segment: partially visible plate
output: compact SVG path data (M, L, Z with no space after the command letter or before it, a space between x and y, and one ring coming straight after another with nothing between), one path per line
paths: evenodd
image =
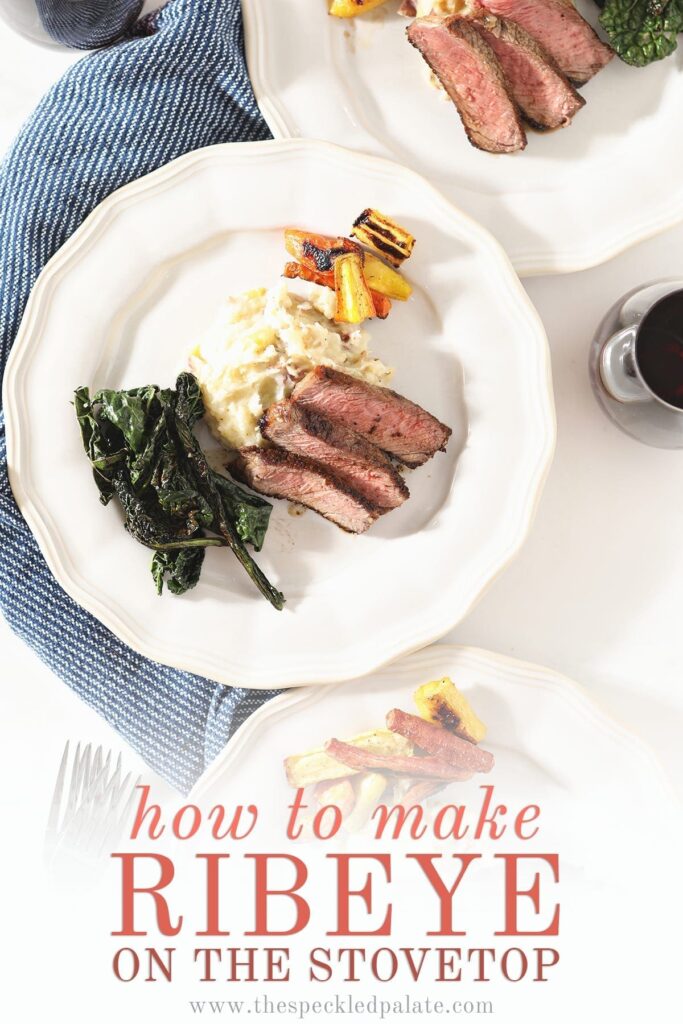
M320 946L364 946L368 962L377 948L389 946L400 954L403 947L427 949L425 974L415 981L401 962L391 986L378 986L364 963L353 996L409 991L414 999L490 999L495 1015L509 1024L568 1024L577 1020L668 1021L677 990L677 918L681 905L680 858L683 851L680 805L656 756L632 734L607 717L582 688L554 671L477 649L436 644L364 678L329 688L294 691L269 702L247 720L193 790L190 799L204 809L249 803L258 807L260 830L255 831L254 849L300 854L309 869L305 894L316 915L311 929L289 939L294 985L303 975L293 973L312 945L311 931L322 936L335 919L336 891L329 860L342 848L362 859L354 878L358 889L371 869L369 858L381 852L391 856L390 884L378 870L372 890L372 917L359 899L354 906L356 928L376 928L390 900L394 909L391 935L364 930L361 942L329 930ZM456 839L448 833L454 816L446 816L445 837L435 839L429 826L422 840L375 838L372 826L351 836L342 831L331 841L296 845L283 839L295 792L286 784L282 758L315 747L334 736L344 738L381 726L392 707L413 709L412 693L421 683L450 674L489 729L481 745L495 754L494 771L448 787L433 802L464 808L469 833ZM405 854L433 856L443 880L457 877L450 859L464 853L480 855L454 896L456 938L436 930L436 899ZM543 985L533 981L533 967L517 985L500 976L501 953L513 947L515 964L521 948L533 965L537 948L556 949L560 958ZM520 935L504 931L505 894L501 882L501 856L515 852L532 859L520 867ZM461 948L462 983L434 984L433 947ZM502 803L507 814L495 816L498 827L507 823L506 833L491 841L485 824L481 841L474 833L484 794L481 786L493 786L490 810ZM522 841L513 834L510 822L521 808L531 804L540 807L536 835ZM467 954L470 947L491 949L487 983L476 984ZM545 934L556 905L559 909L559 935ZM558 856L558 881L542 858ZM304 791L305 816L315 804L309 791ZM231 892L231 921L241 917ZM538 886L537 904L526 895L533 884Z
M243 0L249 72L261 110L276 138L303 136L320 138L397 160L424 175L447 196L492 231L503 244L519 274L562 273L600 264L625 248L683 219L683 180L678 170L683 160L683 135L677 129L683 98L682 51L640 70L615 59L582 90L587 102L569 128L549 134L529 133L528 149L511 157L482 153L469 145L454 107L429 83L425 63L404 37L407 21L396 14L397 0L350 21L327 16L328 0ZM581 11L595 25L599 11L592 0L580 0Z
M673 788L653 753L633 734L605 714L580 685L550 669L474 647L437 643L400 659L365 677L328 687L304 687L283 694L261 706L234 734L224 749L196 783L190 798L202 799L226 786L239 788L241 777L252 780L246 789L263 800L284 797L290 792L281 764L285 757L319 746L332 737L343 738L383 726L386 714L393 706L417 713L411 696L420 684L449 675L488 728L481 746L495 753L496 766L490 778L478 775L466 785L458 782L448 789L450 796L485 782L517 781L532 785L540 801L550 793L555 801L585 800L585 813L600 813L598 808L591 809L590 787L612 785L627 790L621 799L633 797L635 803L651 787L655 808L677 803ZM559 820L561 809L557 803L553 813ZM634 793L632 787L637 776L641 779Z
M361 675L448 632L519 548L530 525L554 446L554 421L547 344L542 326L502 250L486 232L454 208L420 177L395 165L324 144L299 141L218 146L186 156L108 198L49 264L34 288L5 378L9 468L15 495L59 584L129 645L154 660L219 680L258 688L332 682ZM395 386L455 428L448 451L411 475L411 501L360 537L349 536L312 514L292 518L284 502L277 503L259 564L287 596L285 612L277 613L261 598L228 550L210 550L199 586L185 597L156 596L149 572L150 554L125 534L117 506L100 507L70 403L75 386L131 387L151 383L171 385L192 341L210 324L218 305L229 293L277 281L285 259L281 228L289 223L329 233L343 232L366 205L375 205L405 223L419 239L409 271L416 293L385 322L370 326L376 355L397 367Z

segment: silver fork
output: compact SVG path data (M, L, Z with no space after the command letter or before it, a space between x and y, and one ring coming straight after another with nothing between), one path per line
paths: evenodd
M78 743L69 771L70 743L66 742L55 785L44 842L44 854L46 865L53 870L77 863L82 867L87 864L95 871L97 864L102 865L104 854L112 850L120 839L126 826L140 776L134 780L130 771L123 778L122 759L120 752L115 763L112 751L104 751L100 745L94 751L91 743L83 747Z

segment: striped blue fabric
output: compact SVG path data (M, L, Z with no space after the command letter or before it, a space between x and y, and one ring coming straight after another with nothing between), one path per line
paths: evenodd
M240 0L173 0L151 20L145 19L139 34L85 57L75 64L42 100L0 165L0 369L3 373L31 287L45 264L99 202L119 187L193 149L226 141L267 139L270 134L256 107L244 60ZM182 792L187 792L237 727L274 693L222 687L208 680L158 665L136 654L69 598L52 577L14 501L7 477L4 414L0 414L0 606L11 628L88 704L99 711L156 771Z
M107 45L115 41L131 26L135 23L143 7L143 0L59 0L34 0L40 22L49 38L70 47L90 49Z

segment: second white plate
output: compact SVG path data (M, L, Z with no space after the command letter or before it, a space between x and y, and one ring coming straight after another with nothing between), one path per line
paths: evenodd
M637 738L609 719L579 686L553 671L472 648L434 645L360 680L329 689L288 693L265 705L244 724L197 785L190 798L202 807L254 803L262 816L253 840L254 849L300 854L310 870L305 893L313 909L312 929L290 938L293 979L287 995L298 996L296 966L311 945L311 931L329 928L336 909L335 876L325 873L325 862L342 848L365 858L381 851L391 856L391 887L381 878L373 882L373 918L357 915L357 927L376 928L387 900L393 896L394 914L390 938L366 930L362 943L369 959L378 947L462 946L462 981L440 985L428 970L417 979L400 966L392 984L379 988L362 970L353 995L409 991L414 998L491 999L496 1018L510 1024L572 1024L576 1021L669 1021L677 994L676 925L681 893L679 866L682 846L680 806L656 758ZM283 841L294 793L285 780L282 758L315 747L333 736L344 738L382 725L390 708L414 709L412 694L421 683L450 674L489 728L482 746L495 754L494 771L449 787L433 804L458 804L472 822L481 804L484 786L493 786L492 800L510 813L531 803L539 806L538 833L526 842L515 840L510 828L497 841L472 835L436 841L429 827L423 840L375 838L373 826L353 835L343 832L326 843ZM459 939L437 937L432 899L401 853L436 855L444 878L449 859L467 851L483 858L455 897ZM544 985L527 978L513 986L492 966L487 983L478 984L467 967L467 948L484 946L498 957L511 946L524 949L531 959L535 947L554 947L561 958ZM514 851L531 856L523 887L538 885L538 904L521 897L522 935L511 938L501 927L504 898L494 856ZM559 883L555 885L547 866L533 857L557 854ZM360 945L329 931L322 946ZM542 934L559 903L559 935ZM355 879L364 881L369 862L361 860ZM231 900L230 911L239 921L239 894ZM410 1019L428 1021L434 1018L418 1011ZM310 789L303 796L308 809L314 806ZM305 996L316 990L306 978Z
M345 21L327 16L328 0L243 0L249 72L261 110L276 138L310 136L394 159L424 175L448 197L491 230L503 244L519 274L562 273L599 264L625 248L683 219L683 180L678 170L683 159L683 134L676 128L683 103L682 48L670 58L638 70L615 59L582 90L587 102L569 129L547 134L530 133L527 150L514 156L492 156L469 145L454 107L428 81L426 65L404 37L407 20L397 15L398 0L360 17ZM596 25L599 10L592 0L579 0L582 13Z

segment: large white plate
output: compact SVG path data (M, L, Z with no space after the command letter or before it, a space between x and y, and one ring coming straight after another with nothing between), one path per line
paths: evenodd
M264 687L335 681L361 675L448 632L518 549L530 524L555 441L547 344L542 327L502 250L486 232L453 208L421 178L397 166L319 143L291 141L216 147L191 154L108 198L46 268L32 294L4 381L10 473L14 492L51 568L63 588L131 646L153 659L230 683ZM419 237L410 269L416 295L387 321L372 328L377 354L397 367L395 386L455 427L449 451L410 476L412 500L361 537L350 537L311 513L294 519L279 502L259 564L288 597L285 612L277 613L260 597L229 551L209 551L200 585L185 597L155 596L148 569L149 553L124 534L117 505L101 508L83 453L70 400L76 385L120 387L172 382L191 341L204 330L227 293L275 281L283 266L282 226L292 223L327 232L343 231L367 203L392 212Z
M388 898L395 905L392 935L362 939L369 958L376 947L485 946L500 952L508 948L557 948L561 960L544 985L528 981L513 986L492 968L488 984L475 984L464 966L462 985L435 985L429 972L415 984L404 972L381 990L363 974L353 993L394 999L405 988L416 998L491 999L496 1016L508 1024L587 1021L668 1021L677 988L677 914L681 906L680 857L683 850L680 807L669 781L653 753L632 734L609 718L577 684L550 670L473 648L433 645L365 678L330 688L293 691L265 705L246 722L197 785L189 798L206 810L216 804L255 804L260 814L259 850L298 852L282 839L293 795L284 778L282 758L329 740L380 727L389 708L413 708L412 694L419 684L449 674L466 694L489 729L482 746L496 754L493 772L445 789L438 800L463 806L475 814L482 801L481 785L494 786L494 804L506 805L510 816L531 802L541 808L536 837L520 843L509 832L496 842L471 837L435 842L429 831L422 842L379 842L370 830L318 844L308 843L301 854L310 871L305 894L315 913L313 933L322 936L334 918L336 891L323 862L343 845L362 856L386 851L392 854L391 889L381 877L373 891L373 927L381 920ZM455 897L458 927L468 934L457 939L429 938L426 927L435 928L433 898L400 854L417 850L443 857L440 868L459 852L480 853L484 859ZM531 917L529 937L500 937L503 900L494 854L559 855L559 885L533 860L525 890L539 871L539 919ZM305 931L299 943L293 938L292 964L296 966L312 945L361 945L346 938L314 939ZM559 937L533 935L548 925L556 901L560 906ZM231 920L241 920L231 892ZM359 910L356 927L369 927ZM364 881L368 864L354 878ZM525 911L531 901L519 901Z
M521 275L566 272L593 266L642 239L677 223L683 216L683 180L678 170L683 159L683 136L676 128L683 105L682 51L645 69L634 69L616 59L582 90L587 102L569 129L545 135L530 133L527 150L514 156L493 156L474 149L468 144L455 109L428 83L425 62L403 37L408 22L395 13L399 0L357 19L343 21L327 16L328 0L243 0L249 70L259 105L275 137L310 136L395 159L427 176L445 194L496 234ZM596 25L599 10L591 0L580 0L581 11Z

